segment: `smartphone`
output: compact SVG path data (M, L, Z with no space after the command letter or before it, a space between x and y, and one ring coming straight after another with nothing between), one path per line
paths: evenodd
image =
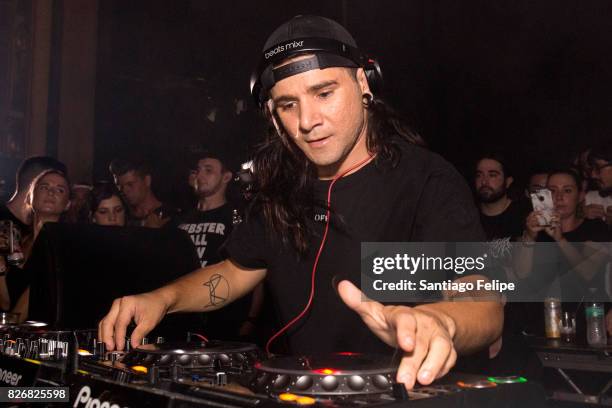
M554 207L551 191L547 189L542 189L530 194L533 207L534 211L538 211L540 213L537 218L539 226L550 226L552 218Z

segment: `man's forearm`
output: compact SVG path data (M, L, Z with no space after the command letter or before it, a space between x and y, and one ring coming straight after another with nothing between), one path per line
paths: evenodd
M163 298L167 308L167 313L182 312L198 312L215 310L225 306L252 290L265 276L265 270L245 270L238 267L230 261L228 260L208 267L202 268L180 278L165 286L154 291L153 293Z

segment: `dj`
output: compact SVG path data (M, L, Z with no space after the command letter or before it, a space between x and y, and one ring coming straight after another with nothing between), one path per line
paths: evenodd
M198 270L156 291L117 299L99 325L99 336L109 350L123 348L127 325L134 319L136 326L130 337L134 346L168 313L215 310L251 291L261 280L266 279L292 353L353 351L391 354L392 346L404 350L396 379L412 389L416 381L424 385L447 373L455 364L458 353L469 353L492 343L501 333L503 309L499 301L443 302L409 306L384 306L377 302L365 301L356 285L360 279L360 243L391 241L482 241L484 237L468 187L459 174L440 157L416 145L418 138L405 129L374 92L380 80L377 63L360 53L352 36L335 21L315 16L299 16L280 26L266 41L261 63L253 78L251 90L273 126L266 142L254 157L254 174L258 191L250 213L225 245L229 258L222 263ZM459 278L471 282L483 276L473 275Z

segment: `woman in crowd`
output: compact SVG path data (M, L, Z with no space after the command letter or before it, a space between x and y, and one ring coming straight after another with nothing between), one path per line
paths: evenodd
M91 211L91 218L92 222L99 225L112 226L126 226L126 206L119 192L113 184L109 183L100 183L95 186L91 194L91 201L90 205Z
M67 178L62 172L55 170L47 170L42 173L32 182L28 197L28 203L31 207L33 220L32 227L32 235L24 240L24 254L27 261L34 243L45 223L52 222L59 222L61 217L68 209L70 205L70 184ZM25 320L28 312L29 290L27 282L23 282L23 276L15 276L15 282L7 282L11 299L18 299L12 311L20 314L20 321Z
M541 225L539 218L542 214L536 211L531 212L526 219L517 271L519 277L532 283L531 288L545 288L540 294L552 295L573 303L564 303L564 308L577 313L578 322L584 319L582 313L575 309L579 303L591 297L601 299L606 297L605 288L605 265L609 260L609 255L602 242L610 241L609 231L605 223L599 219L588 219L581 215L580 206L584 198L583 184L579 175L572 170L558 170L549 174L547 185L552 194L554 208L549 225ZM534 242L545 242L556 243L554 247L543 247L535 248Z

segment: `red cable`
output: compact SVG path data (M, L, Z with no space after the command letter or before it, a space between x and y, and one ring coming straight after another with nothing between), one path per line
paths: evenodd
M376 156L369 156L369 157L350 168L338 176L334 177L328 188L326 208L326 223L324 232L319 249L314 262L311 277L311 288L309 298L307 303L303 310L270 338L266 344L266 353L270 355L270 347L272 343L305 315L311 306L314 298L315 290L315 282L316 272L320 256L325 245L330 224L331 192L334 184L340 179L350 172L364 165L373 159Z
M207 343L209 342L208 338L207 338L203 335L196 333L191 333L192 335L197 337L201 339L202 340Z

